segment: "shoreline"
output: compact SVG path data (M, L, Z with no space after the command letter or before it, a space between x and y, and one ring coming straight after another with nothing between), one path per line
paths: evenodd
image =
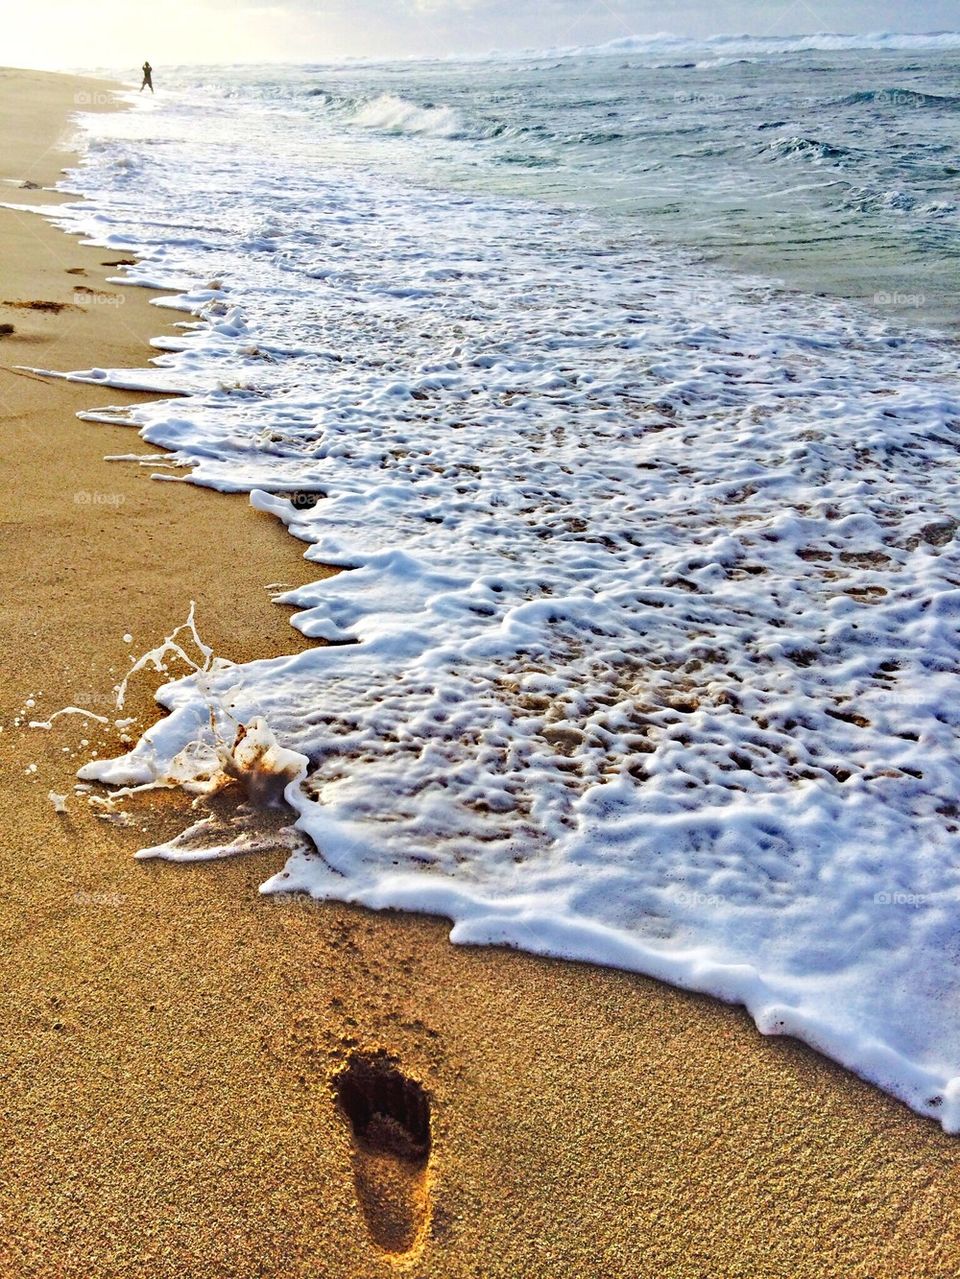
M118 752L119 737L65 716L49 732L12 726L29 699L31 717L107 695L133 652L145 651L182 620L195 597L201 634L222 655L241 662L309 646L259 587L286 575L305 582L318 575L276 520L212 490L150 482L148 468L103 463L103 455L131 451L130 429L76 421L74 412L103 405L105 390L13 375L10 364L37 364L60 369L143 363L164 321L144 290L107 284L109 252L84 246L36 216L0 210L0 320L15 330L0 339L0 397L12 490L4 509L7 621L2 638L7 693L0 746L9 797L2 857L3 919L12 975L4 992L4 1091L10 1137L2 1168L3 1270L15 1276L386 1276L398 1265L373 1243L358 1192L365 1172L329 1089L353 1048L386 1049L433 1094L432 1215L407 1271L420 1276L739 1275L755 1277L951 1275L960 1235L949 1205L960 1162L957 1140L795 1041L761 1038L744 1011L631 974L492 948L453 948L445 920L258 895L257 885L283 863L283 852L189 865L132 861L135 848L173 835L186 824L184 798L165 793L142 803L135 828L99 821L82 801L58 816L46 792L71 792L74 770L93 750ZM54 148L78 94L106 98L113 86L69 77L0 72L5 138L3 176L52 184L68 157ZM141 728L158 714L145 687L132 704ZM41 193L9 187L5 198L36 204ZM110 389L112 404L152 398ZM64 303L59 312L8 303Z

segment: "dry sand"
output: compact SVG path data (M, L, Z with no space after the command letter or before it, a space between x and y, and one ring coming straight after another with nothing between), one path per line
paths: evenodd
M127 631L139 652L162 636L196 598L202 631L226 657L249 660L302 646L263 586L310 577L294 541L240 498L150 481L147 469L103 462L104 454L147 450L129 430L76 422L76 409L135 397L13 375L11 364L66 368L144 363L146 338L165 326L144 292L106 284L108 253L82 246L33 215L0 210L0 321L16 328L0 340L0 417L6 485L2 510L4 838L0 847L0 923L3 933L0 1200L0 1274L6 1279L250 1279L254 1276L369 1279L399 1271L430 1279L595 1276L926 1279L960 1272L960 1142L792 1040L762 1039L742 1011L629 975L497 950L452 948L441 920L258 897L256 887L283 859L279 853L187 866L132 861L133 850L185 825L184 803L174 796L139 807L133 829L99 822L79 800L58 817L46 793L69 791L74 768L93 751L117 751L118 739L65 717L50 732L12 727L12 719L33 693L37 719L68 703L105 697L128 662ZM0 177L51 184L68 157L58 147L77 92L107 107L110 86L35 73L0 71ZM375 1060L402 1124L355 1141L332 1100L331 1085L353 1048L388 1050L432 1097L432 1152L403 1150L423 1098ZM60 314L5 305L16 301L71 302ZM77 284L119 295L111 305L75 291ZM41 193L9 187L2 198L37 203ZM397 1248L416 1241L403 1260L376 1243ZM141 694L140 721L156 712Z

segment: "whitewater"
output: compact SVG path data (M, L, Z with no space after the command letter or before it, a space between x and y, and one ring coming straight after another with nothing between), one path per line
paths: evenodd
M306 841L262 888L448 916L453 939L621 966L746 1005L762 1032L796 1035L955 1132L960 1131L960 788L957 333L945 323L957 213L946 180L956 156L957 37L710 45L665 68L661 42L464 64L181 71L132 112L83 117L87 152L65 186L85 198L46 213L73 232L138 258L117 281L172 292L156 302L184 317L145 370L72 370L69 378L180 396L92 413L171 451L157 476L242 493L304 544L306 561L343 571L276 597L316 647L287 658L243 664L220 661L159 691L168 713L123 758L86 764L82 778L124 788L177 779L198 792L215 783L225 741L243 724L248 748L269 752ZM901 296L920 271L940 285L922 305L891 305L846 287L851 261ZM776 124L799 84L809 113L811 66L821 66L819 130ZM742 191L736 209L689 179L701 162ZM626 173L637 190L653 159L664 204L620 199ZM230 853L222 839L214 848L178 841L145 853L173 858ZM793 231L816 213L831 242L798 249ZM895 165L910 166L909 202L890 199ZM666 210L676 190L690 191L671 239ZM753 226L755 270L743 270L745 222ZM784 274L764 269L780 235ZM693 117L701 121L697 160L687 154ZM654 155L636 139L661 130ZM694 245L698 217L711 242Z

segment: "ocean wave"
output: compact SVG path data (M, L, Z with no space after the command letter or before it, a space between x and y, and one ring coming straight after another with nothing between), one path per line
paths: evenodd
M305 97L316 99L319 105L330 106L343 105L344 100L326 89L318 87L306 91Z
M350 121L355 126L397 134L428 135L447 138L464 137L465 127L460 113L452 107L430 105L422 106L394 94L382 94L359 108Z
M397 95L383 94L373 99L351 104L352 115L348 118L351 125L398 135L418 135L478 141L505 142L514 139L538 140L556 146L602 146L623 140L626 135L618 129L582 129L567 133L557 128L535 123L520 124L496 119L471 119L452 106L429 104L421 105ZM554 163L550 159L541 158L534 163Z
M844 208L864 213L890 212L895 213L908 213L914 211L918 204L917 198L909 193L900 190L876 191L856 187L848 193L843 202Z
M843 208L861 213L888 215L916 214L929 221L952 218L957 214L958 205L950 200L929 200L925 202L915 194L899 189L877 191L860 188L855 188L849 192L843 201Z
M535 56L589 57L631 54L662 55L667 51L721 51L729 56L790 54L794 53L875 50L949 50L960 48L960 32L910 33L885 32L860 35L823 32L807 35L757 37L749 34L715 36L702 40L665 33L649 36L643 35L627 36L599 45L566 47L540 52Z
M779 158L790 158L799 156L817 161L840 161L852 157L854 153L850 148L834 145L818 139L799 136L793 136L786 138L779 138L765 147L765 151Z
M731 66L752 65L756 63L757 58L735 57L716 57L699 61L695 65L696 69L701 70L712 70L725 68Z

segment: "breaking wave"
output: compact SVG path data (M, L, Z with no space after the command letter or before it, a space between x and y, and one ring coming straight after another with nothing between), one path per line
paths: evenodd
M397 134L426 135L451 138L464 136L465 128L461 115L452 107L431 105L421 106L404 98L391 94L383 94L359 108L350 121L355 126Z

